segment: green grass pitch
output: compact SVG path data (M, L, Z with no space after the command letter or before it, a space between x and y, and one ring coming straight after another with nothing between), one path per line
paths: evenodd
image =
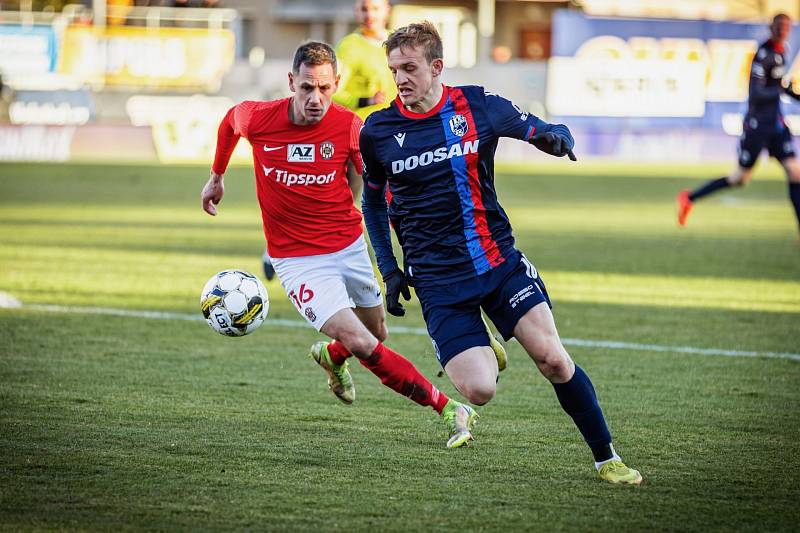
M593 470L591 456L545 380L515 343L509 343L510 367L501 376L497 398L481 409L475 442L466 449L446 450L446 431L436 415L391 392L357 364L354 372L359 397L353 406L340 405L326 389L324 373L304 356L319 335L307 328L282 327L276 319L300 321L276 280L267 284L273 306L267 324L250 336L234 340L214 334L203 322L91 313L84 308L199 314L198 293L211 274L231 266L259 273L263 240L250 169L231 169L218 218L202 214L198 198L208 170L199 167L40 165L0 164L0 291L23 302L22 308L0 308L0 530L29 530L518 531L797 531L800 516L800 361L790 356L800 353L800 242L783 181L772 177L699 203L684 230L674 225L674 193L719 174L717 169L617 168L561 161L529 172L506 167L496 182L521 248L540 270L554 302L556 321L573 357L592 377L620 453L646 477L640 488L603 485ZM404 319L390 319L390 345L408 356L443 391L458 398L446 377L440 377L428 337L396 330L423 326L416 300ZM760 356L714 355L726 350ZM629 343L618 348L600 341Z

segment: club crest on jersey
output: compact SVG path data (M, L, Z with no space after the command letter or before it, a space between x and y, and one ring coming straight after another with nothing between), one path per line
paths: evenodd
M450 128L454 135L461 137L467 133L468 129L468 124L466 119L462 114L457 114L450 118L449 124Z
M289 144L287 148L287 162L315 162L315 157L314 144Z
M334 153L334 144L330 141L325 141L320 144L320 153L323 160L329 160L333 157Z

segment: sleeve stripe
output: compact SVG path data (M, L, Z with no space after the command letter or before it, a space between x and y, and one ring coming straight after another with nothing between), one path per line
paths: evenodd
M256 109L258 102L252 101L244 101L235 106L235 111L233 117L232 125L235 133L240 136L247 138L249 137L249 128L253 112Z
M525 141L530 140L530 139L533 135L536 129L534 126L529 126L528 130L525 135Z
M359 173L361 172L363 165L363 160L360 152L359 143L361 128L363 127L363 123L357 115L353 115L353 119L351 123L349 145L349 151L351 155L351 160Z

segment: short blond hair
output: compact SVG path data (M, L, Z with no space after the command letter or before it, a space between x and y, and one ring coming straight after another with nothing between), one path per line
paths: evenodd
M434 24L427 20L419 23L413 23L393 31L383 45L387 55L394 49L409 47L422 47L426 59L430 64L434 59L443 59L443 47L442 40Z

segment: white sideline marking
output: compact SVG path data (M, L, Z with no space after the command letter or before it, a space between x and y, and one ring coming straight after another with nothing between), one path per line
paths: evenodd
M9 294L4 292L0 292L0 308L22 308L22 303L17 299Z
M624 342L568 338L562 338L562 343L567 346L577 346L608 349L679 353L710 356L747 357L758 357L782 359L800 361L800 353L746 351L708 348L700 348L688 346L673 346ZM21 307L25 309L58 313L73 313L107 315L127 317L164 319L190 321L204 321L203 317L198 313L194 314L154 311L132 310L98 307L82 307L34 304L13 306L6 305L6 300L0 298L0 308L9 307ZM306 321L271 318L265 321L263 326L297 328L312 328ZM426 328L399 326L391 327L392 332L412 335L427 336Z

